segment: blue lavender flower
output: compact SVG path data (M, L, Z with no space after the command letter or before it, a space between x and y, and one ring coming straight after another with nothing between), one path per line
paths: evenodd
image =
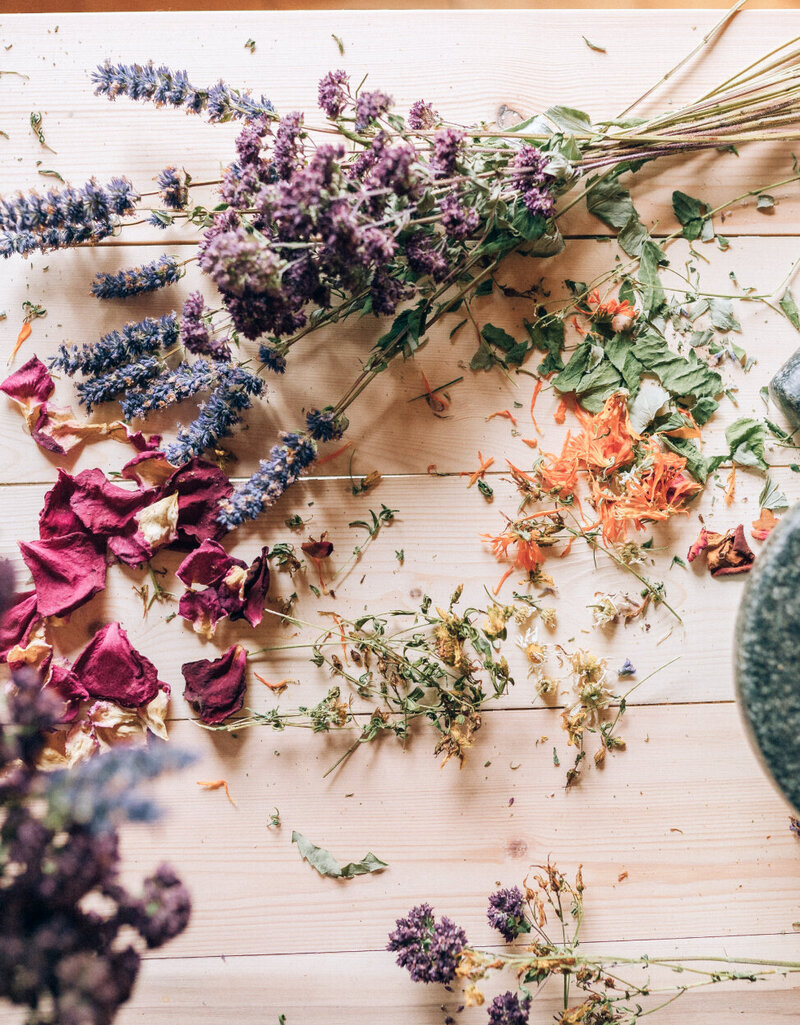
M346 418L342 423L343 418L337 417L332 407L328 406L324 410L312 409L306 414L306 423L308 432L314 440L323 442L341 439L347 426Z
M95 69L92 75L96 95L107 95L111 101L122 95L135 100L150 100L159 106L182 107L189 112L196 113L207 112L211 121L225 121L233 119L251 120L262 115L274 115L274 106L263 96L258 99L230 87L221 82L208 89L201 89L189 84L187 71L175 71L165 66L156 67L152 61L145 65L123 65L107 61Z
M137 387L159 374L162 367L161 361L154 357L143 357L139 361L116 367L104 374L79 382L76 388L80 403L85 406L88 414L97 405L111 400L123 392Z
M315 442L296 433L281 433L281 444L272 447L269 458L261 461L259 469L248 481L236 488L230 498L222 502L218 520L229 529L258 517L264 509L273 504L299 477L303 470L312 464L317 455Z
M162 346L166 349L174 345L178 338L178 322L176 314L172 312L159 318L146 318L139 322L126 324L120 331L111 331L95 343L69 347L65 345L60 346L55 357L49 361L49 367L72 375L79 371L85 375L96 375L133 361L139 357L157 352Z
M397 928L390 934L387 950L397 953L397 964L407 969L413 981L448 983L454 979L460 954L467 945L466 933L445 916L437 923L432 907L426 902L412 909L407 917L396 920Z
M191 363L181 362L176 368L164 370L158 377L150 379L146 385L130 390L120 402L121 409L126 419L145 418L149 413L183 401L201 391L211 388L226 364L211 364L202 358Z
M104 832L126 821L150 822L159 817L159 808L153 801L139 794L137 789L142 782L153 779L164 772L180 769L195 761L195 756L165 743L154 742L145 746L119 746L72 769L53 772L47 775L45 793L50 813L58 821L67 819L84 826L93 832Z
M259 349L259 358L267 369L275 373L281 374L285 373L286 367L286 360L285 356L272 346L262 343Z
M160 172L156 180L159 187L162 199L166 207L175 210L181 210L187 205L189 195L188 188L189 178L185 173L181 176L176 167L170 166Z
M636 674L636 670L629 658L626 658L622 666L617 672L618 677L622 677L631 676Z
M512 888L499 890L490 896L487 917L489 924L500 933L507 942L512 942L519 934L530 932L530 924L527 920L525 914L524 898L521 890L516 886Z
M92 294L101 299L124 298L156 290L176 282L183 276L184 271L173 256L163 255L156 260L142 266L121 271L115 274L98 273L92 285Z
M0 228L13 232L33 231L40 232L47 228L72 227L87 227L97 231L95 223L110 224L113 218L131 213L140 197L129 180L122 178L113 178L104 188L92 179L79 188L67 185L63 190L50 189L44 196L34 190L27 194L19 193L13 197L0 199Z
M530 997L526 996L520 1001L518 994L509 991L494 998L489 1006L487 1025L528 1025L530 1008Z
M168 460L174 465L179 465L215 446L220 439L229 435L233 427L241 421L241 414L252 405L252 396L261 395L264 389L264 382L252 373L239 366L230 365L220 373L218 385L207 402L201 406L198 417L189 425L180 427L176 441L166 447L165 452Z

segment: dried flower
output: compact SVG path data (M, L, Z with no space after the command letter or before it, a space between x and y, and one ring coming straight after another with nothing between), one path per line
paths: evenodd
M413 981L448 983L455 978L459 955L467 944L466 934L445 915L437 922L430 904L421 904L412 909L406 918L396 919L396 929L390 934L387 950L397 953L397 964L408 970Z
M209 724L219 724L242 707L246 688L245 676L247 653L240 645L234 645L219 659L212 661L204 659L184 664L181 669L185 680L184 697L193 707L202 722Z
M184 272L174 257L163 255L156 260L142 266L119 272L115 274L103 273L97 274L92 286L92 293L99 299L125 298L156 290L176 282L182 277Z
M529 1025L530 996L526 996L521 1001L518 994L508 991L494 998L488 1007L488 1025Z
M530 924L526 918L523 892L516 886L511 888L498 890L489 897L489 908L487 914L487 919L490 925L499 932L507 942L511 942L522 933L530 932Z
M284 492L316 459L316 447L314 442L298 434L284 433L281 437L281 444L273 446L268 460L262 460L259 469L244 485L240 485L227 500L221 503L220 522L229 529L242 523L255 518L267 507L273 504Z

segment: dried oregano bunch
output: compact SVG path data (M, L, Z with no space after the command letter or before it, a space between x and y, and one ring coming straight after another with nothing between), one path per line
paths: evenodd
M528 1025L537 993L551 980L556 980L563 995L563 1008L554 1019L557 1025L631 1025L692 990L721 982L742 981L753 982L778 974L786 975L800 972L800 963L719 956L665 957L621 957L583 950L579 937L584 914L584 884L580 866L572 882L550 862L532 869L530 882L496 891L488 898L487 921L513 949L484 949L471 946L464 931L445 915L438 920L430 904L420 904L398 920L386 948L397 955L397 964L407 969L415 982L463 985L466 1005L487 1005L488 1025ZM483 988L494 973L514 976L514 987L487 1001Z

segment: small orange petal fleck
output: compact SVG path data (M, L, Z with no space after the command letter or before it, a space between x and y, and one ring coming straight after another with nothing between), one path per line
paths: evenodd
M235 807L237 806L230 793L228 786L227 781L223 779L211 781L196 781L197 785L209 791L223 789L230 803Z

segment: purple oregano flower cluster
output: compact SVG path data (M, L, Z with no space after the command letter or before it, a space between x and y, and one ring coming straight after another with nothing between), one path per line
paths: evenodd
M432 907L427 902L413 908L405 918L397 919L395 929L390 933L387 950L397 954L396 963L406 969L414 982L449 984L454 981L462 954L467 952L468 944L465 932L446 916L437 921ZM494 998L488 1006L487 1025L527 1025L529 1020L530 996L520 999L518 994L509 991ZM516 903L505 895L500 903L516 911ZM509 890L499 892L508 895L514 892Z
M541 236L554 209L555 179L548 172L548 157L534 147L494 138L489 146L460 126L446 123L429 102L417 101L404 119L392 110L392 99L381 90L353 90L346 71L331 71L319 83L318 102L329 122L320 138L298 111L278 118L270 102L221 83L202 88L192 84L187 73L151 63L126 65L106 62L92 75L96 92L113 100L126 97L206 115L211 122L242 121L235 157L218 182L221 202L211 210L191 203L192 178L173 165L159 172L155 194L162 208L137 205L142 199L126 179L0 200L0 255L94 243L121 229L120 218L134 213L163 228L179 220L202 229L196 256L181 262L166 253L143 266L97 275L91 290L100 299L113 301L175 285L193 260L217 288L222 307L209 309L199 291L189 295L180 312L127 325L86 347L63 347L50 365L69 374L81 373L77 394L88 412L104 401L120 400L125 418L136 419L207 392L209 396L165 453L177 465L214 448L237 426L255 398L264 395L263 373L284 374L291 348L323 325L366 314L396 319L362 366L358 381L338 403L308 412L304 431L285 433L258 470L221 509L220 521L229 529L261 513L316 459L316 443L338 439L346 426L345 409L392 357L413 353L427 326L498 263L503 254ZM232 353L248 342L256 343L239 365Z

